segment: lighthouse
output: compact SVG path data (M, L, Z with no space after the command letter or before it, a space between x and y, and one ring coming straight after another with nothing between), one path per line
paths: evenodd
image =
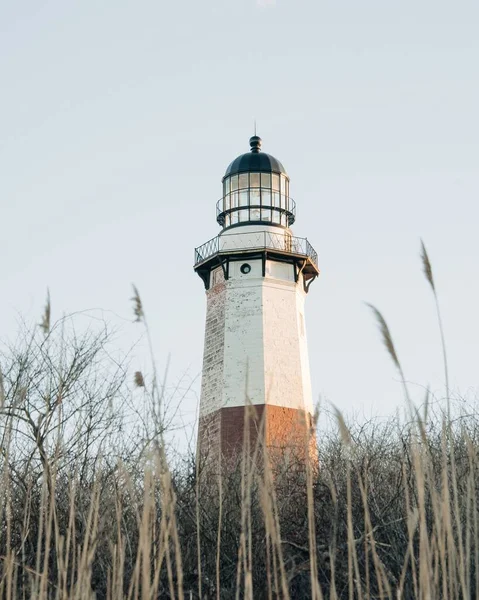
M313 408L305 320L305 299L312 283L319 274L317 254L306 238L294 236L291 228L296 218L296 205L290 195L290 180L285 169L279 160L262 151L262 139L255 135L250 140L250 151L237 157L227 168L222 181L222 195L216 206L217 222L221 228L220 234L195 249L194 269L203 281L206 292L206 319L198 433L199 457L219 456L234 457L242 450L246 426L250 444L253 448L259 437L270 450L284 452L304 448L312 425ZM245 419L245 413L254 417Z

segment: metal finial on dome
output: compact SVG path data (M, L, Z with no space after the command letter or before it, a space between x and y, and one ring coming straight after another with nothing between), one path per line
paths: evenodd
M262 143L262 141L260 137L256 135L255 135L250 138L249 142L251 147L251 152L256 153L260 152Z
M250 151L239 156L229 164L226 170L223 180L226 178L236 174L249 172L256 173L260 172L267 173L274 173L287 176L287 172L279 160L272 156L261 150L262 141L259 136L255 135L250 138Z

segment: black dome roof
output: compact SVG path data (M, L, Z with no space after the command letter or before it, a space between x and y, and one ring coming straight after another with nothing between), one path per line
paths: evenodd
M257 136L252 136L250 140L251 151L237 157L227 168L224 178L238 173L251 172L272 172L287 175L286 171L281 162L274 157L266 153L260 151L262 140Z

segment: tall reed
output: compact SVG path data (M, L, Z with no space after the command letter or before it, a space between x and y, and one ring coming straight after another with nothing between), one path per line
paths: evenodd
M413 404L391 330L381 313L372 306L386 348L400 376L410 419L354 423L338 412L332 416L336 429L320 427L329 418L325 409L316 416L320 425L315 456L311 456L311 431L307 426L302 455L278 457L264 442L265 417L257 421L253 407L246 397L243 451L235 465L216 455L214 473L192 453L174 462L166 440L165 377L159 381L143 302L135 287L133 299L135 319L145 328L152 358L151 377L135 370L132 382L148 408L145 429L127 427L130 391L123 367L112 370L106 330L80 337L65 323L52 323L49 295L38 332L27 336L25 344L0 356L0 598L93 599L214 598L218 599L297 598L358 600L367 598L444 599L479 598L479 418L474 406L467 415L456 408L451 394L444 329L431 263L423 243L420 261L433 294L442 343L446 404L438 408L428 399L423 413ZM257 431L253 439L252 418Z

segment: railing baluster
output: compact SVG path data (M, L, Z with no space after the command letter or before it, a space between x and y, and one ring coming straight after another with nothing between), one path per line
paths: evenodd
M221 252L229 250L221 243L221 239L232 244L233 247L228 249L236 249L240 250L243 248L250 250L256 248L269 248L293 253L308 256L315 265L317 265L318 257L317 253L306 238L302 238L275 233L265 230L257 233L256 238L248 237L245 243L244 236L249 234L230 234L224 237L216 236L201 246L195 249L195 264L202 262ZM239 236L243 237L243 241L237 237Z

